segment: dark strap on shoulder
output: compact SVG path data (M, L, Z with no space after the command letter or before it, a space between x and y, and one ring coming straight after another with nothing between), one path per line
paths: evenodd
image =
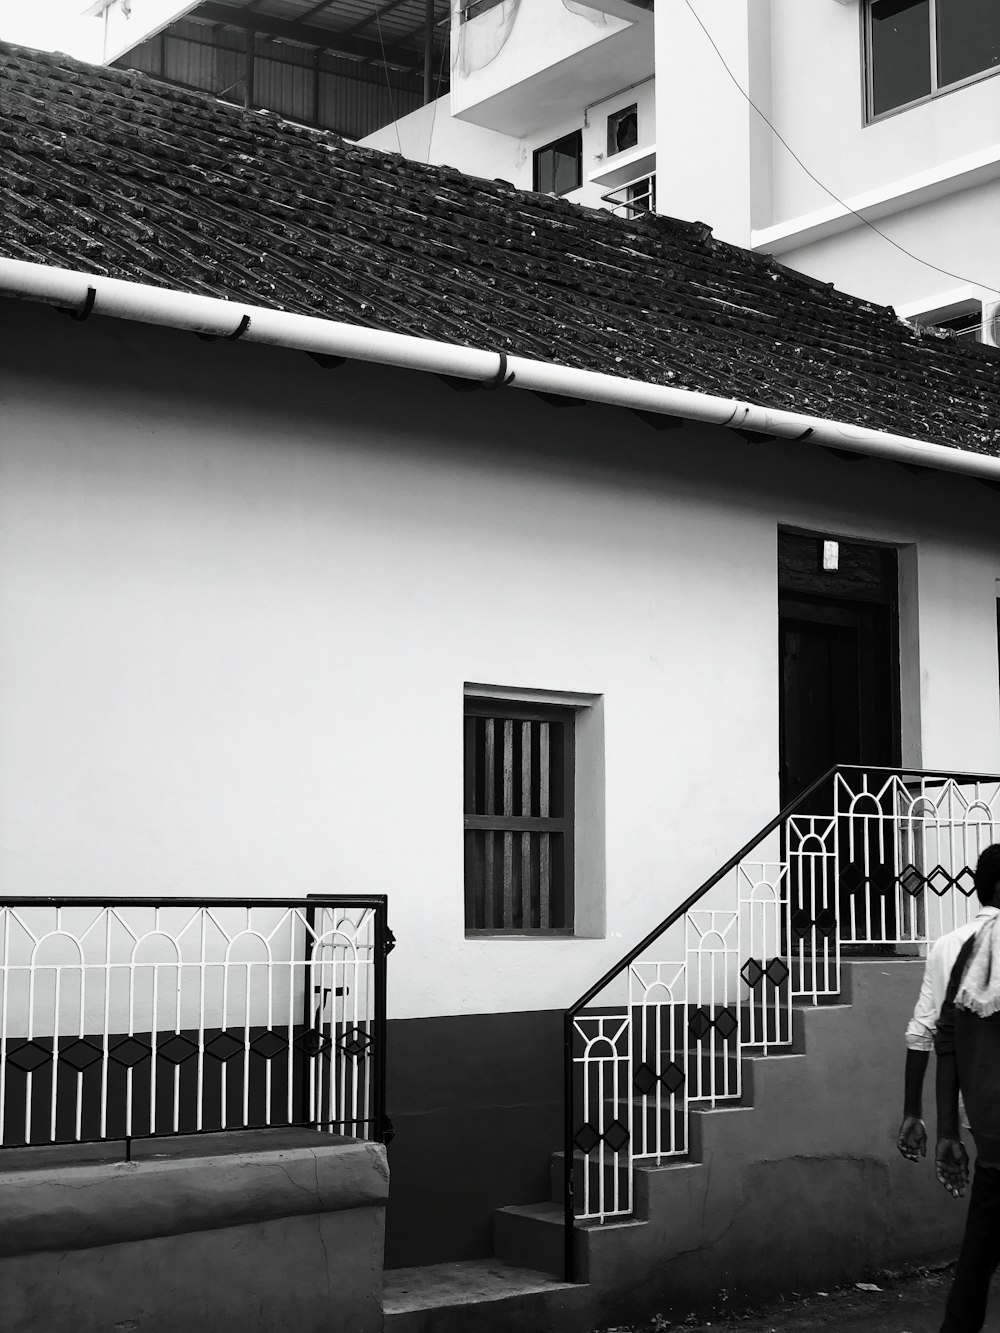
M953 1005L976 940L978 935L978 930L964 943L953 967L950 977L944 1003Z

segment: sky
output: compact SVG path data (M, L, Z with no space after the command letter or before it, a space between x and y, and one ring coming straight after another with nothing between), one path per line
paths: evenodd
M97 59L97 45L100 40L101 24L99 19L80 17L87 0L0 0L0 39L6 40L49 50L59 50L85 58Z

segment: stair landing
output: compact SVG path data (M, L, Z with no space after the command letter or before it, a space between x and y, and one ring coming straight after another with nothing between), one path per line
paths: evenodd
M533 1269L520 1268L493 1258L387 1270L384 1275L385 1333L484 1333L517 1328L531 1329L533 1333L580 1333L593 1327L588 1315L590 1294L587 1287L566 1283Z

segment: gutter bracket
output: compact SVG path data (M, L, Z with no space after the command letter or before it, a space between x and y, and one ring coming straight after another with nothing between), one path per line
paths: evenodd
M81 322L88 319L94 308L97 292L95 287L88 285L86 296L83 303L79 309L64 307L56 307L59 313L66 315L75 321Z
M212 342L221 340L230 341L237 341L248 331L251 325L251 318L248 314L244 314L235 330L229 334L213 334L201 332L196 332L196 337L205 342Z
M508 386L514 382L515 377L513 372L508 373L508 367L507 354L502 351L497 353L500 359L500 363L496 375L489 379L483 381L444 374L438 374L437 378L457 392L470 392L478 390L494 390Z

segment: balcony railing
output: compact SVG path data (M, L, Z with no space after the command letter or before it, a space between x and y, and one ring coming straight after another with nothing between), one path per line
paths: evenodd
M575 1221L599 1223L632 1213L634 1165L662 1163L688 1154L690 1109L741 1098L743 1054L780 1050L792 1044L792 1002L817 1004L839 996L843 954L913 952L977 914L973 871L981 851L1000 838L1000 776L839 767L814 783L565 1012L565 1162L565 1226L567 1279L573 1278Z
M651 173L625 183L602 195L602 200L616 216L633 219L647 212L656 212L656 173Z
M349 1136L383 1139L387 1130L384 1101L386 956L392 945L384 897L321 896L300 900L0 899L0 1147L99 1141L298 1124Z

